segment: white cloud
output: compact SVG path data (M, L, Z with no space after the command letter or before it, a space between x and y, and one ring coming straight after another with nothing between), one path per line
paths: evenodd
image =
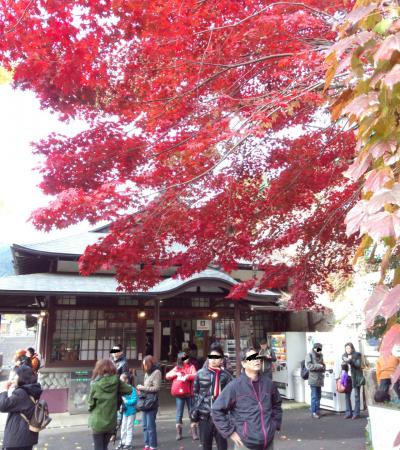
M37 231L27 220L33 210L46 204L49 200L37 187L40 181L40 176L34 169L38 164L38 159L32 153L31 142L37 141L45 137L52 131L61 132L68 135L73 135L84 127L83 123L73 122L69 124L58 121L56 115L40 109L40 105L33 93L14 90L9 85L0 85L0 122L1 126L0 141L0 242L16 242L20 243L37 242L75 233L89 228L88 224L81 224L65 230L60 230L45 234Z

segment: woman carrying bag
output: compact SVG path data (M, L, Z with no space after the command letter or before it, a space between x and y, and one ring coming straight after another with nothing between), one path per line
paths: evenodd
M98 360L93 371L92 380L89 396L88 403L90 415L89 420L89 426L93 432L94 450L107 450L110 439L115 434L117 427L118 398L126 394L131 394L132 390L132 386L124 383L119 380L116 367L111 360L107 359Z
M171 393L176 399L176 440L182 440L182 433L183 423L182 421L185 404L187 405L189 416L193 403L193 383L197 372L193 364L190 363L189 357L190 356L183 352L179 352L177 359L177 365L165 375L167 380L172 380ZM191 421L191 432L193 440L198 440L197 424Z
M349 397L349 403L346 409L346 414L349 418L356 419L360 418L360 396L361 386L365 385L365 379L363 375L362 364L362 360L361 353L356 352L354 345L350 342L345 344L345 352L342 357L343 362L349 365L351 369L352 387L354 391L355 397L355 406L353 411L351 403L351 399Z
M33 398L36 402L40 398L42 391L40 384L37 382L37 378L31 367L23 365L16 368L13 381L9 381L5 383L5 389L9 388L12 383L16 387L11 396L8 396L7 391L0 393L0 412L8 413L2 444L2 448L6 450L32 450L33 446L38 443L38 433L30 430L29 425L26 418L31 418L34 413L35 405Z
M161 387L161 372L152 355L147 355L143 361L143 368L145 373L143 385L137 385L136 388L139 394L138 396L137 409L142 411L142 418L144 437L144 450L157 450L157 444L156 416L158 411L158 394Z

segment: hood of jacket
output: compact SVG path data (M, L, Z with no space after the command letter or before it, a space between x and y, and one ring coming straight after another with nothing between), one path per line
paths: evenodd
M30 396L34 397L35 399L39 399L42 393L42 389L40 384L38 383L34 383L32 384L28 384L20 386L18 387L23 390Z
M148 373L148 376L150 376L154 371L159 370L161 371L160 365L157 363L155 363L155 365L154 363Z
M97 392L101 395L101 391L102 392L107 395L107 398L111 392L112 393L116 392L117 386L119 382L117 375L106 375L94 381L94 384L95 382L97 388Z

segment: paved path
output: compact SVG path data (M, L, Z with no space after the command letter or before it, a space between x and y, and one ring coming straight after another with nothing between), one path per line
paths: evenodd
M319 420L311 419L306 408L285 410L282 431L276 441L275 450L365 450L365 442L364 435L366 423L366 419L354 420L345 420L343 416L325 412L323 417ZM66 427L62 427L61 421L56 417L58 428L52 428L41 433L39 444L35 449L40 450L91 450L93 447L89 429L82 425L74 426L72 421L65 420ZM198 442L193 442L188 436L188 426L186 421L185 438L177 444L175 437L174 410L164 411L157 423L159 442L159 450L200 450ZM143 437L140 424L135 430L135 449L142 449ZM110 444L109 449L114 450L114 446Z

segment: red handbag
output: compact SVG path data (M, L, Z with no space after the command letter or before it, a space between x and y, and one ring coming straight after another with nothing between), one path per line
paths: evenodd
M186 380L187 381L180 380L182 379L175 378L172 383L171 390L171 395L175 397L191 397L192 393L191 392L191 385L190 381Z
M346 391L346 387L341 383L341 379L340 378L336 380L336 389L338 393L345 393Z

